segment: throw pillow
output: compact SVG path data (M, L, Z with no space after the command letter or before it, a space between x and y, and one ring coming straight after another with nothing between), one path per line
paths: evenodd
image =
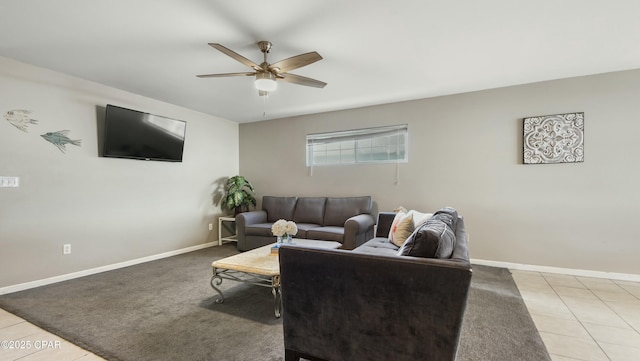
M400 247L404 244L406 240L412 233L414 230L413 214L409 213L400 219L396 226L392 228L391 233L390 241L396 246Z
M392 211L395 212L401 212L408 213L408 211L403 206L399 206L397 207Z
M397 254L401 256L408 256L432 258L451 258L456 241L454 231L443 221L436 219L430 219L414 231L399 250Z
M413 224L414 228L417 228L433 216L433 213L422 213L415 210L412 210L407 213L411 213L413 216Z
M402 218L406 217L406 212L399 211L401 212L397 212L392 222L389 232L388 236L389 242L390 240L391 242L393 233L396 228L398 223L399 223Z
M391 236L393 233L393 231L403 217L404 217L408 214L405 212L396 212L396 216L394 217L393 218L393 222L391 222L391 226L389 229L389 241L391 241Z
M433 215L433 219L438 219L444 222L455 232L457 228L457 223L458 215L457 211L453 208L449 207L444 207L439 210Z

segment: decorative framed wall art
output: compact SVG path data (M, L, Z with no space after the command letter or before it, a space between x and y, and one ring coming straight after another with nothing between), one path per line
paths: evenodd
M524 164L572 163L584 161L584 113L567 113L565 114L558 114L524 118L523 150Z

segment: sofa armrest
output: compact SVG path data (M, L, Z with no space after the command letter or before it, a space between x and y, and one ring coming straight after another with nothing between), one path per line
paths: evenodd
M236 217L236 224L242 223L243 226L251 225L252 224L263 223L267 222L267 213L264 210L254 211L239 213Z
M369 214L360 214L347 219L344 225L344 241L341 249L353 249L364 243L371 238L372 238L374 225L374 218Z
M464 261L469 262L470 256L469 258L468 242L469 242L463 217L459 215L457 222L457 228L455 232L456 238L456 245L453 251L451 258L453 260Z
M393 221L397 213L393 212L378 212L378 218L376 232L376 237L388 237Z
M338 250L328 250L283 246L279 252L283 309L284 351L312 356L318 359L337 361L358 360L454 360L456 355L471 277L471 266L467 263L436 259L375 255Z
M235 217L236 223L236 231L238 244L242 245L245 241L245 227L252 224L263 223L267 222L267 213L263 209L258 211L253 211L240 213Z

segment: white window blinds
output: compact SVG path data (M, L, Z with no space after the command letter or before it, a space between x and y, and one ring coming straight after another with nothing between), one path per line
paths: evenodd
M399 125L324 133L310 134L306 136L307 150L307 166L315 166L364 163L395 163L408 161L408 125Z

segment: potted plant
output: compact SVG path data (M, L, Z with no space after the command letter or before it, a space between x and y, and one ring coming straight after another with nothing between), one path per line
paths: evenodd
M242 176L236 175L228 179L226 183L226 194L221 205L228 210L233 210L235 215L248 210L251 205L256 206L255 191L251 183Z

